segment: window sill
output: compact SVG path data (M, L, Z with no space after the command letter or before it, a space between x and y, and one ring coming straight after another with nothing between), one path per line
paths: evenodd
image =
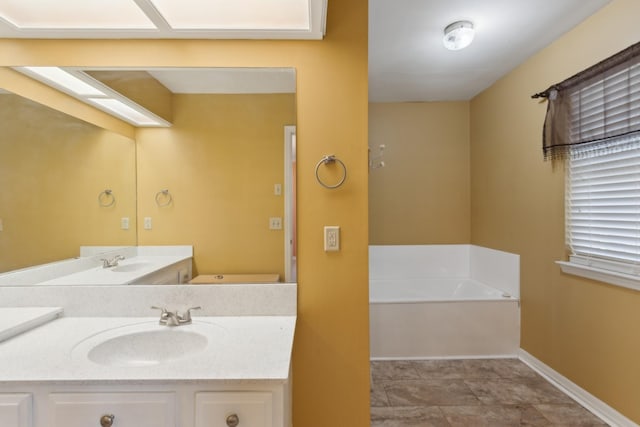
M635 290L640 292L640 276L622 273L603 269L567 261L555 261L560 266L563 273L574 275L582 277L607 283L613 285Z

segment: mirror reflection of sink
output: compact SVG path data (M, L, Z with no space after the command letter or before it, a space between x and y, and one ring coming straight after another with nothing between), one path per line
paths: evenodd
M111 271L116 272L134 272L149 266L152 263L148 262L135 262L133 263L121 265L111 268Z
M161 326L154 322L144 322L103 331L79 342L72 350L72 356L77 359L85 359L97 364L115 367L140 367L157 365L190 357L207 350L210 344L208 333L217 329L211 329L213 325L196 324L174 327Z

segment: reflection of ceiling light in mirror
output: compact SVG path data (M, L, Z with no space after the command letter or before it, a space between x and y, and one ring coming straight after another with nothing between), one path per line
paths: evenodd
M90 103L107 112L115 114L120 118L136 126L167 127L172 124L154 114L79 70L68 71L58 67L15 67L15 69L76 98L86 103Z
M3 0L0 4L0 17L19 28L30 29L119 29L157 29L153 23L133 0L110 0L106 2L102 0L62 0L54 1L32 0Z
M46 79L62 88L81 96L106 96L103 92L91 85L63 70L57 67L21 67L20 70L25 70L30 73L33 73Z
M151 113L145 113L137 109L130 106L119 100L110 98L88 98L89 101L110 110L124 119L138 126L167 126L168 123L160 119L155 118Z
M172 28L187 30L210 29L244 29L255 30L259 29L292 30L303 30L310 29L310 10L309 0L278 0L277 2L260 0L150 0L158 11Z
M474 27L472 22L468 21L457 21L447 26L444 31L443 45L450 50L459 50L468 46L472 43L474 36Z

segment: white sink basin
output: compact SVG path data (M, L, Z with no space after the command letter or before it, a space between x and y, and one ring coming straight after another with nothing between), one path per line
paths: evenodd
M147 262L135 262L133 263L121 265L111 268L111 271L116 272L134 272L147 267L151 265L151 263Z
M211 324L195 324L172 327L160 325L156 322L145 322L107 330L91 336L77 343L72 350L72 358L77 359L84 359L100 365L119 367L140 367L157 365L191 357L208 349L211 343L209 338L220 335L219 328Z

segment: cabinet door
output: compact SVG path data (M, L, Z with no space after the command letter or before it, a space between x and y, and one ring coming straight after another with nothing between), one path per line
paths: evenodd
M237 425L237 427L272 427L272 396L270 392L201 392L196 394L195 427L225 427ZM234 424L233 419L237 419L238 423Z
M15 394L0 394L0 426L5 427L32 427L32 398L31 394L21 393Z
M51 426L77 427L100 426L100 419L105 415L114 415L112 427L175 427L175 393L54 393L49 395L49 418Z

